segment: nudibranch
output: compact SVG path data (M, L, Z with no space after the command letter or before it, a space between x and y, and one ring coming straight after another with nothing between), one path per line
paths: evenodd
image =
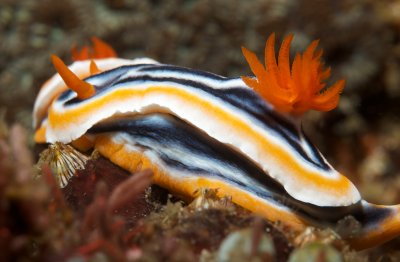
M74 51L75 62L68 68L58 57L52 56L53 63L58 73L45 83L38 94L34 108L35 142L40 143L70 143L78 149L94 148L114 163L132 172L140 167L153 169L154 182L179 195L192 196L200 188L217 188L219 196L231 196L233 202L272 221L279 221L297 232L310 225L331 226L347 216L353 216L362 226L361 232L348 240L354 248L368 248L400 235L400 206L380 206L371 204L362 199L357 189L348 179L333 168L310 141L301 128L298 119L301 114L311 109L325 111L335 108L345 82L341 80L327 88L324 81L330 76L330 69L325 69L321 61L322 51L316 51L318 42L314 40L303 54L297 54L291 67L289 61L289 49L293 36L289 35L283 41L277 61L275 55L275 37L273 33L267 40L265 51L265 66L246 48L241 49L255 77L248 76L232 78L220 76L212 73L177 66L162 64L147 58L130 60L115 58L115 52L106 44L94 38L94 50Z

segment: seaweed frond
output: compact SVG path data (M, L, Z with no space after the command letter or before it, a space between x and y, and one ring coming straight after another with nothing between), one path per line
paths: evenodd
M328 79L330 75L330 68L324 68L322 61L321 63L322 50L316 51L318 40L312 42L303 54L296 54L291 69L289 61L289 51L291 42L293 38L293 34L288 35L283 41L279 53L277 62L275 55L275 34L273 33L269 37L266 43L265 50L265 68L255 54L242 46L242 51L255 77L242 76L243 81L250 87L254 89L261 97L273 105L278 111L295 115L301 114L309 110L329 111L335 108L339 101L339 96L344 87L345 81L341 79L327 89L324 81Z

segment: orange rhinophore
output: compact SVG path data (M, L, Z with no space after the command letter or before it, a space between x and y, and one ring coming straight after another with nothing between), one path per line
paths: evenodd
M340 92L344 89L345 80L340 80L327 89L324 81L330 77L330 68L324 68L323 64L320 60L322 55L322 50L316 51L318 40L312 42L303 54L296 54L291 69L289 61L289 50L291 42L293 38L293 34L288 35L283 41L280 49L277 63L275 55L275 34L273 33L269 37L266 43L265 50L265 68L261 63L255 54L242 46L242 51L250 67L256 78L246 76L242 76L243 81L250 87L254 89L257 93L274 106L278 111L298 115L310 110L328 111L334 109L338 104Z
M51 55L52 62L55 68L68 87L77 93L79 99L84 99L92 97L96 92L94 86L82 80L71 71L63 62L60 58L55 55Z
M91 59L101 59L106 58L117 57L117 55L114 49L109 45L105 42L95 37L91 38L93 46L91 49L89 46L83 46L80 51L78 50L76 46L74 46L71 50L73 60L76 61Z

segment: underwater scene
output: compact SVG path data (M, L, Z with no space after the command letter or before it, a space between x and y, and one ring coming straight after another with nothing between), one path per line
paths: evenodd
M57 0L0 0L0 261L335 261L400 261L400 0L345 0L251 0L247 1L209 0Z

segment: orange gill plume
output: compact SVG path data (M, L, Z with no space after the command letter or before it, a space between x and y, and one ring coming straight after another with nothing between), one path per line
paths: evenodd
M242 51L250 67L256 78L246 76L242 76L243 81L250 87L254 89L258 94L274 106L278 111L295 115L299 115L309 110L329 111L335 108L339 101L339 96L344 87L345 81L341 79L330 87L326 89L324 81L328 79L330 75L330 68L325 69L321 61L322 50L316 51L318 40L312 42L303 54L296 54L291 68L290 69L289 57L290 45L293 38L293 34L286 36L281 45L278 57L278 64L275 55L275 35L273 32L267 40L265 48L265 67L261 63L255 54L242 46Z

